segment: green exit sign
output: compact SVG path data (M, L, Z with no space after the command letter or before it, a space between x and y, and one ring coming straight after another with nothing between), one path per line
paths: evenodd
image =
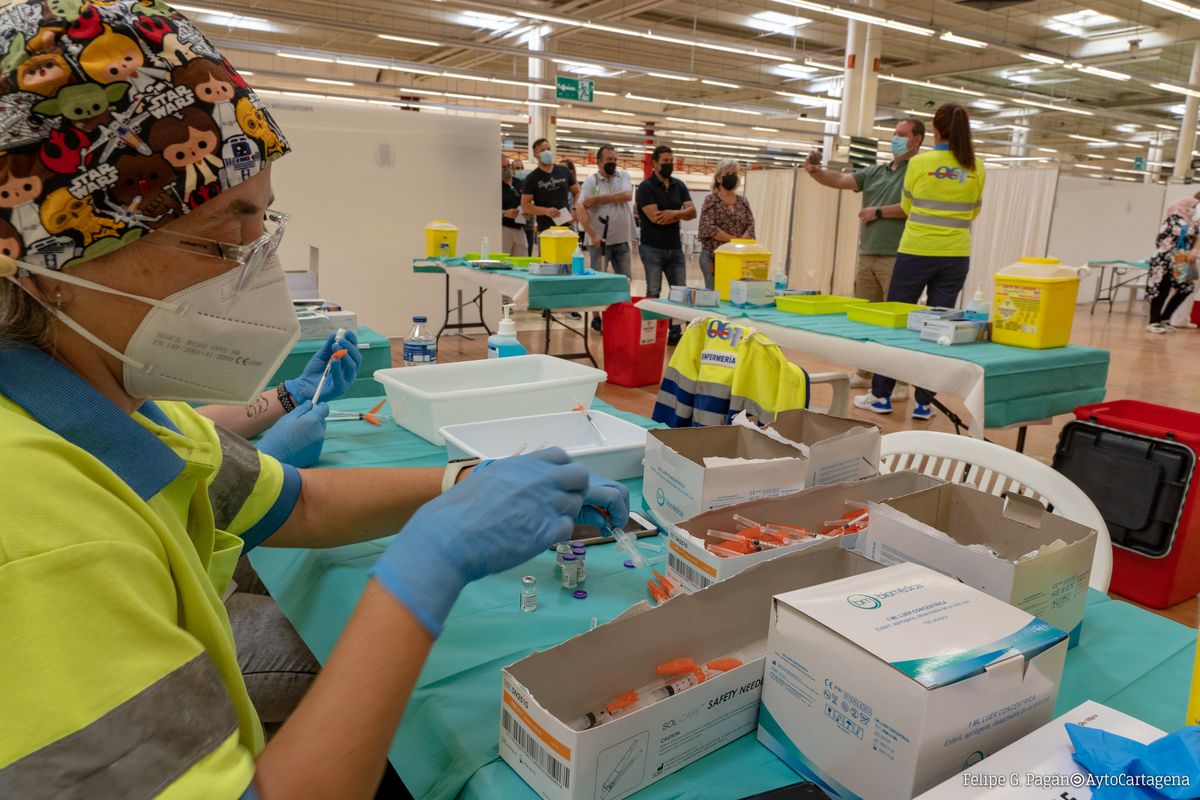
M1146 161L1145 157L1137 156L1134 159L1134 166L1133 164L1135 170L1145 170L1146 166Z
M590 79L581 79L558 75L556 79L556 99L592 103L593 99L594 81Z

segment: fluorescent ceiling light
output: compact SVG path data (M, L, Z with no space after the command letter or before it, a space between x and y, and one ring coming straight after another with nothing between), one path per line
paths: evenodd
M824 63L810 59L805 59L804 64L814 68L840 73L844 72L844 67Z
M934 114L926 112L913 109L910 109L905 112L908 115L918 117L933 118Z
M556 58L552 58L551 61L556 64L573 66L588 67L603 70L606 68L595 63L572 59Z
M701 79L701 83L703 84L725 88L734 89L739 89L742 87L737 84L708 79Z
M1115 144L1115 142L1101 138L1075 134L1067 134L1068 138L1085 141L1108 144Z
M1200 97L1200 91L1185 87L1180 87L1160 82L1152 84L1152 87L1162 90L1195 97Z
M688 82L693 82L697 80L697 78L658 72L646 71L645 74L649 76L664 79Z
M439 74L444 77L454 79L477 81L486 81L487 79L467 74L451 72L449 71L444 71Z
M431 70L404 65L390 65L388 68L394 71L425 75L429 76L442 77L443 73L440 71Z
M1132 76L1128 74L1102 68L1093 66L1076 66L1075 69L1082 72L1093 75L1119 81L1126 81L1131 80Z
M768 68L771 73L785 77L800 78L808 78L816 72L814 67L791 64L782 64Z
M696 107L709 110L722 111L730 113L753 116L763 116L763 112L729 106L700 103Z
M537 12L515 11L516 16L525 18L551 22L569 26L580 26L581 22L565 17Z
M813 20L793 15L788 15L773 11L764 11L751 15L745 23L748 27L769 33L788 34L798 27L811 23Z
M751 129L755 131L764 132L779 133L781 130L767 127L758 127L756 126Z
M281 93L285 96L306 99L326 99L326 95L291 91L284 91Z
M1200 8L1195 7L1184 3L1173 0L1143 0L1145 3L1196 19L1200 19Z
M630 112L621 111L608 109L603 109L602 113L619 116L629 117L633 117L637 115Z
M981 49L987 47L987 43L982 41L961 36L948 31L942 34L939 38L944 41Z
M518 25L518 21L510 17L470 10L459 12L456 16L458 22L477 28L481 28L499 32L510 30Z
M308 77L305 80L312 83L324 84L351 87L355 85L353 82L340 80Z
M1174 126L1162 124L1157 124L1154 126L1160 129L1174 132L1178 129Z
M337 64L372 69L381 69L385 67L385 65L377 63L362 62L360 61L338 57L335 60Z
M1055 149L1051 148L1041 147L1037 147L1036 150L1040 152L1053 153L1058 153L1059 151Z
M542 89L550 89L555 88L551 85L535 83L534 82L511 79L493 78L489 82L500 84Z
M892 75L880 75L878 80L882 80L929 88L954 93L962 94L975 97L986 98L985 94L960 87L955 87L930 81L917 80L904 78Z
M923 36L931 36L936 32L932 29L898 21L876 14L872 14L831 6L808 0L774 0L778 2L787 5L843 18L850 19Z
M393 41L410 44L433 47L439 47L443 45L438 42L430 40L401 36L386 34L378 34L378 38Z
M1009 102L1030 106L1042 108L1053 111L1058 111L1086 116L1094 116L1093 112L1064 106L1018 98L1007 98Z
M1020 57L1033 61L1051 65L1062 65L1065 60L1032 52L1026 52L1024 53L1019 53Z
M641 36L636 32L614 26L599 23L589 22L582 22L580 26L590 29L603 31L623 35Z
M242 70L238 73L243 76L254 76L255 72Z
M1048 28L1080 38L1091 38L1097 34L1089 29L1106 28L1121 23L1119 18L1097 12L1090 9L1083 9L1078 11L1056 15L1043 25Z
M1082 164L1080 163L1076 163L1071 165L1080 169L1096 170L1101 170L1105 168L1097 165Z
M666 117L667 120L687 124L691 124L714 127L725 127L724 123L701 120L691 120L673 117Z
M280 52L275 53L279 57L289 59L317 62L322 63L336 63L335 59L331 58L305 55L303 54Z
M431 90L415 88L405 88L398 90L398 93L403 94L417 94L433 96L443 96L442 92Z

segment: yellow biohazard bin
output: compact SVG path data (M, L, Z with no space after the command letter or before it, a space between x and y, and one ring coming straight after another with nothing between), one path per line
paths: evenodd
M434 220L425 226L426 258L451 257L456 256L456 247L458 228L447 220ZM446 248L442 250L445 243Z
M1195 665L1193 674L1191 691L1185 725L1196 725L1200 724L1200 640L1198 642Z
M573 254L579 243L579 234L564 226L554 226L539 234L539 240L541 261L545 263L571 264Z
M992 320L992 342L1034 349L1043 349L1065 346L1069 342L1081 272L1076 268L1062 266L1058 259L1025 257L1015 264L998 271L994 276L995 287Z
M735 280L767 281L771 279L770 264L772 253L751 239L734 239L717 248L715 252L714 287L723 301L730 301L730 283Z

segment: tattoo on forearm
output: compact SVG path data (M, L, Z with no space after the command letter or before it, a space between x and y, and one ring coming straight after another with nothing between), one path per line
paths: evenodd
M266 396L261 396L251 404L246 407L246 414L248 418L254 418L266 412L269 407L269 400Z

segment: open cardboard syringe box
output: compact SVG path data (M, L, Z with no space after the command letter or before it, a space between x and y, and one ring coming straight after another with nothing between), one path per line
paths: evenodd
M669 530L667 577L688 591L696 591L759 563L812 546L812 541L740 556L722 557L707 550L706 544L726 544L721 540L708 537L708 529L735 533L739 527L732 517L737 514L755 521L799 526L814 532L819 531L825 521L838 518L849 510L848 501L865 506L869 502L881 502L941 485L942 481L914 472L899 472L849 482L811 488L781 497L747 502L707 512L675 525Z
M702 592L677 597L653 609L642 602L612 622L504 668L499 754L541 797L556 800L618 800L756 729L764 668L762 652L769 625L773 595L879 569L879 565L845 548L835 539L759 564ZM692 688L588 730L576 731L566 724L627 691L653 683L657 665L685 656L701 662L747 650L757 654L742 665ZM575 680L581 665L587 665L587 680Z

